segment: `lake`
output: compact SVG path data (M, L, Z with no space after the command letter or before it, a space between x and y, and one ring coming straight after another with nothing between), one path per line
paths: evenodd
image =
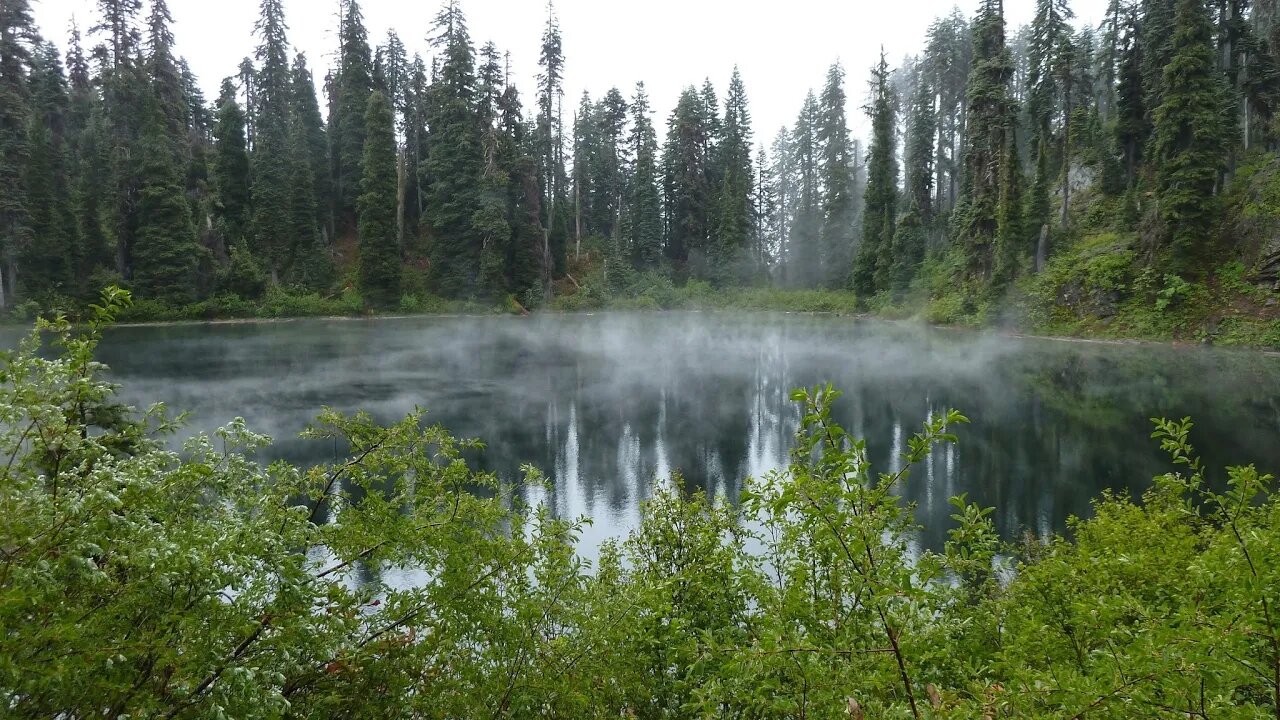
M527 488L530 500L549 503L560 515L594 517L583 538L587 547L631 529L655 479L680 470L688 485L736 499L746 476L759 476L784 465L801 414L788 395L793 388L829 381L844 391L834 414L853 434L867 438L871 460L879 470L895 470L906 440L930 414L956 407L971 418L956 447L939 450L900 490L917 505L923 545L939 548L950 525L948 498L959 493L996 509L995 522L1005 537L1065 530L1069 516L1089 514L1091 499L1108 489L1140 494L1153 476L1172 468L1150 438L1152 416L1195 418L1193 440L1211 467L1255 463L1264 471L1280 471L1280 358L1247 351L1032 340L875 321L805 315L658 313L509 317L456 317L123 327L110 330L100 352L127 401L140 407L158 401L191 413L189 432L209 431L238 416L277 441L268 455L303 463L333 460L333 445L296 437L323 406L368 412L384 421L399 419L418 405L459 436L481 438L488 446L475 463L509 478L526 462L541 467L555 484L552 493Z

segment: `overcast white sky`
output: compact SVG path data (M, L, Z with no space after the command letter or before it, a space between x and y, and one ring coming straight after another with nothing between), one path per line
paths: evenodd
M741 68L752 111L757 142L769 142L780 126L793 123L808 88L820 88L830 63L839 58L848 72L849 111L855 134L862 135L866 124L861 114L868 68L876 61L883 43L892 64L920 50L927 27L935 17L949 12L956 0L647 0L623 3L615 0L555 0L566 52L566 123L584 88L597 97L616 84L629 99L635 82L644 79L655 108L660 133L682 87L709 77L722 97L735 63ZM223 77L234 74L240 59L251 53L256 43L251 35L259 0L169 0L178 52L186 58L212 100ZM490 39L512 55L513 71L526 103L530 108L540 40L546 17L545 0L462 0L477 46ZM306 53L318 80L331 63L336 45L337 0L284 0L291 44ZM371 43L377 45L393 26L410 50L426 53L425 35L440 4L435 0L361 0ZM44 35L63 46L73 16L84 31L97 20L94 0L33 0L35 17ZM1011 29L1030 21L1034 0L1005 0L1007 19ZM1074 0L1077 21L1096 25L1105 10L1106 0ZM978 0L960 0L961 11L971 17Z

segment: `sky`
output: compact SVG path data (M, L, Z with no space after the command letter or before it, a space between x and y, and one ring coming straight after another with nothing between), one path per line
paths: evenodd
M655 111L660 134L682 88L710 79L722 98L735 64L740 68L748 95L757 143L769 143L780 127L793 124L808 89L820 90L830 65L838 59L846 69L850 122L855 135L864 136L867 124L861 110L866 94L866 80L883 44L892 65L921 50L931 20L950 11L956 0L649 0L623 3L613 0L556 0L555 9L561 24L566 65L565 121L568 126L584 89L596 98L615 85L630 99L636 82L644 80ZM186 58L209 99L216 97L219 84L257 44L252 34L259 0L169 0L178 53ZM511 54L513 74L528 109L532 107L540 40L548 16L545 0L461 0L476 45L491 40ZM290 43L305 53L318 81L333 62L337 43L337 0L284 0ZM393 27L411 52L427 53L425 38L440 4L434 0L360 0L372 44L377 45ZM73 17L84 31L98 20L94 0L33 0L35 18L45 36L63 46ZM1078 22L1096 26L1103 16L1107 0L1073 0ZM1005 0L1010 30L1030 21L1035 0ZM961 0L960 8L969 17L977 7L977 0Z

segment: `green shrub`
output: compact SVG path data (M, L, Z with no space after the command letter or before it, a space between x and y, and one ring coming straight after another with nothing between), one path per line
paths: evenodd
M145 298L136 300L128 307L121 310L118 314L120 320L126 322L159 322L189 319L181 308L173 306L162 300Z
M243 298L256 299L261 298L268 284L268 277L261 265L244 243L235 243L228 250L229 257L228 264L217 271L216 286L220 293L236 295Z
M33 321L42 314L42 308L39 302L33 299L27 299L13 306L11 313L15 319L25 322L29 322Z
M423 296L406 294L402 298L399 306L400 312L411 314L442 314L450 311L450 307L448 302L437 296L429 294Z

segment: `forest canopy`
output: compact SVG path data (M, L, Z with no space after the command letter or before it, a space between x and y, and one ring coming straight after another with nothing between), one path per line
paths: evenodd
M82 307L110 284L130 287L140 301L182 306L203 301L216 313L292 293L343 299L346 309L417 310L438 298L534 308L562 296L575 308L638 293L662 305L662 286L759 287L854 292L864 309L922 300L938 320L988 317L1006 299L1045 322L1107 316L1125 302L1174 310L1224 286L1220 272L1240 262L1246 283L1275 285L1280 252L1270 232L1280 76L1275 47L1280 30L1272 0L1111 0L1098 27L1076 22L1068 0L1037 0L1029 26L1008 28L1002 0L983 0L935 19L914 56L864 69L833 64L804 102L791 126L765 132L753 126L747 79L735 70L721 91L710 79L688 85L665 120L656 118L644 83L566 99L564 44L554 6L549 7L532 95L522 99L504 49L472 37L460 2L445 1L422 43L404 42L395 30L371 40L357 0L342 1L332 66L316 93L315 61L292 50L282 1L261 0L253 56L228 64L218 97L206 98L175 45L167 0L102 0L86 36L73 27L64 54L33 25L29 0L11 0L0 13L0 303L46 309ZM1084 266L1074 250L1110 233L1106 278ZM864 97L869 138L852 137L850 109ZM1234 285L1223 304L1255 304ZM1070 297L1068 318L1046 298ZM1066 275L1036 279L1055 260Z

